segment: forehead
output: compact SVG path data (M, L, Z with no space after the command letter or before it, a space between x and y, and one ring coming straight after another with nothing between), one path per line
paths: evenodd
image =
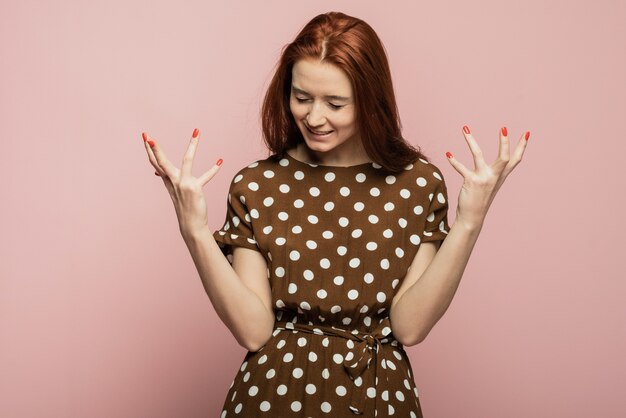
M325 63L311 59L304 59L296 62L293 67L292 72L292 84L297 87L304 90L310 94L323 96L330 95L351 96L352 92L351 82L345 72L333 64Z

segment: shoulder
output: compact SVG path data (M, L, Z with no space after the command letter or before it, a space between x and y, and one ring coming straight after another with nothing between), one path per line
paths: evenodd
M445 180L442 172L437 165L419 157L415 162L407 165L402 172L396 175L404 186L410 189L430 190L434 190L445 186Z
M232 191L237 191L241 194L246 190L255 191L266 181L278 175L278 168L281 167L281 158L274 154L266 158L254 160L250 162L246 165L240 168L233 174L230 185Z

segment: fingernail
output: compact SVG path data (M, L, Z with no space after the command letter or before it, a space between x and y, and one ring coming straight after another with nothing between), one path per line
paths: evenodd
M223 159L220 158L216 163L216 165L221 166L223 162Z
M466 134L470 134L470 132L469 128L465 125L463 126L463 130Z
M198 136L199 132L200 131L196 128L197 129L194 129L192 137L195 138Z
M507 136L507 129L506 127L502 127L501 131L503 136Z
M147 140L147 135L144 131L142 134L143 140L145 143Z
M446 152L446 154L447 158L451 158L452 156L453 155L449 152Z
M525 140L528 140L530 135L530 133L528 130L525 135Z
M155 144L154 141L150 140L146 141L149 143L150 147L154 148Z

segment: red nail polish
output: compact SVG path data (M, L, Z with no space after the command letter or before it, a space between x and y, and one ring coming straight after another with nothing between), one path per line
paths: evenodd
M143 140L145 143L147 140L147 135L144 131L142 134Z
M150 147L154 148L155 144L154 141L150 140L146 141L149 143Z
M193 138L196 138L198 136L199 132L200 131L196 128L197 129L194 129L193 133L192 137L193 135Z
M466 134L470 134L470 132L469 128L465 125L464 127L463 125L463 130Z
M446 152L446 154L447 158L451 158L452 156L453 155L449 152Z
M503 136L507 136L508 132L507 133L507 129L506 127L502 127L501 131Z
M223 159L220 158L216 163L216 165L221 166L223 162Z
M530 133L528 130L525 135L525 140L528 140L530 135Z

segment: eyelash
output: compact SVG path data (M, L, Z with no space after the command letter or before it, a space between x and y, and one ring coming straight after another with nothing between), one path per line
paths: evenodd
M332 108L336 110L341 108L345 106L343 105L335 105L331 103L328 104L332 107ZM300 103L302 103L310 99L301 99L296 97L296 100Z

